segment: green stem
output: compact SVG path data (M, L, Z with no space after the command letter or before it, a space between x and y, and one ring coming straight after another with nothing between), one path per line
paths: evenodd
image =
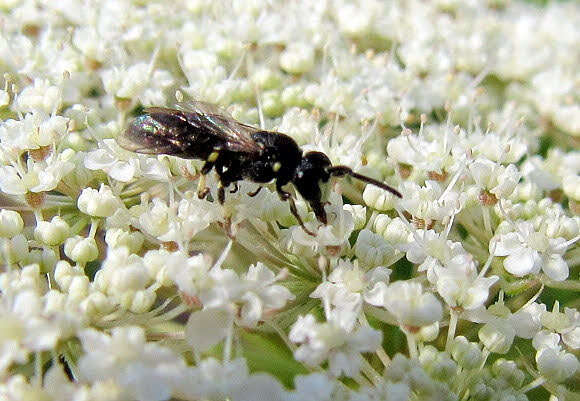
M458 320L458 314L452 309L450 309L450 317L449 324L445 349L448 353L450 353L450 349L454 338Z
M576 280L556 281L552 280L546 277L541 278L541 282L547 287L558 289L570 290L575 291L580 291L580 280Z
M409 332L406 330L404 330L405 334L406 335L410 358L415 359L418 357L418 351L415 336L414 334Z
M520 393L525 393L544 384L545 380L545 378L541 376L540 376L520 389Z

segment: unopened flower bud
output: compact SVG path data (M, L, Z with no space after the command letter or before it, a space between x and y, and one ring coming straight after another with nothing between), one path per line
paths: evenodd
M142 290L133 292L131 297L125 300L127 302L122 305L130 311L134 313L142 313L146 312L150 309L154 302L156 298L155 292L150 290Z
M58 245L65 241L68 237L70 232L70 228L66 221L59 216L54 216L50 222L46 221L39 221L36 227L34 234L36 240L46 245L53 246Z
M278 72L268 68L264 67L263 68L259 68L252 74L251 80L255 85L261 89L266 90L277 88L281 85L282 79Z
M18 234L22 232L24 225L23 219L18 212L6 209L0 209L0 237L11 238Z
M45 248L43 249L32 249L27 255L25 263L28 264L38 264L42 273L52 272L55 265L58 260L57 256L54 250L49 248Z
M478 334L480 339L484 345L489 351L500 354L504 354L509 351L515 336L515 331L512 325L505 320L498 319L491 322L487 323L480 329Z
M134 231L130 232L122 229L115 228L107 230L105 237L105 241L109 246L114 248L124 246L128 248L130 253L134 253L138 252L141 248L144 241L144 237L142 233L138 231Z
M575 201L580 201L580 176L576 175L569 175L564 178L562 183L564 192L568 198L572 199Z
M439 326L439 321L437 321L427 326L422 326L416 334L415 333L417 341L428 342L435 340L439 334L440 324Z
M380 211L384 211L389 210L393 208L395 204L395 196L388 192L384 190L373 185L366 185L365 189L363 193L363 199L366 205L370 207Z
M64 245L64 251L66 255L72 260L78 263L84 264L85 263L94 260L98 257L98 248L96 242L94 238L85 238L80 236L77 236L67 239Z
M314 49L311 45L304 43L291 43L282 53L279 60L281 68L287 72L293 74L302 74L311 70L314 65Z
M429 373L432 378L441 381L449 380L455 376L457 371L457 365L449 356L446 352L440 352L434 347L429 345L424 347L421 351L419 358L422 365Z
M90 282L88 277L84 275L78 275L73 277L70 283L68 290L68 294L70 298L75 301L79 302L86 298L89 294L89 290Z
M500 377L505 380L509 383L515 388L520 388L524 382L525 376L523 372L519 369L514 361L504 359L500 358L493 363L492 370L493 374L497 377Z
M80 305L84 312L88 317L96 315L100 316L109 313L113 310L114 306L110 299L101 292L96 291L91 293L88 297L83 300Z
M262 108L265 115L272 118L281 116L284 111L284 107L280 99L280 93L276 90L271 90L263 93L262 98Z
M477 344L478 343L470 342L463 336L457 336L453 341L451 349L451 353L455 361L463 368L469 370L477 368L481 364L482 358L482 354L481 350Z
M21 261L26 259L29 253L28 242L26 238L23 234L17 234L13 238L0 240L0 243L2 247L0 254L0 261L7 264L17 263Z
M114 214L114 213L122 204L120 200L114 195L109 187L103 184L98 191L92 188L84 188L80 195L77 202L79 210L80 210L84 213L94 217L108 217Z

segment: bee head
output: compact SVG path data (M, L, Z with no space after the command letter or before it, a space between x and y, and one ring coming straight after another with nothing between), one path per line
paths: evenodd
M326 213L323 206L322 199L321 182L326 184L329 180L330 174L327 169L332 165L328 157L323 152L310 151L303 156L300 164L295 173L293 181L296 188L303 198L308 201L319 221L325 224L327 223Z

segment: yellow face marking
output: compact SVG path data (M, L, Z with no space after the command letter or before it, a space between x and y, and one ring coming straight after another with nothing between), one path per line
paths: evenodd
M274 172L278 172L281 169L282 165L280 162L276 162L276 164L275 162L272 168Z
M215 162L217 159L219 155L219 152L215 151L208 156L207 161L210 162Z

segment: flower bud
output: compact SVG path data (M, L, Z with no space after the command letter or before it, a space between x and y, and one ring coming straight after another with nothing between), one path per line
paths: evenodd
M68 290L68 295L71 300L79 302L83 300L88 296L89 292L90 281L88 277L84 275L79 275L72 277Z
M56 282L60 288L63 292L68 292L71 283L73 278L80 275L84 275L83 270L78 266L72 266L66 261L62 260L57 262L54 270L54 278Z
M440 324L439 326L439 321L438 321L426 326L422 326L416 334L417 341L428 342L435 340L439 334Z
M173 281L168 277L167 270L167 260L170 254L169 252L162 250L151 250L146 253L143 258L143 262L149 273L149 276L156 281L159 285L169 286L173 284Z
M26 259L29 253L28 242L26 238L23 234L17 234L13 238L0 240L2 248L0 254L0 262L4 263L9 264L17 263Z
M128 248L130 253L134 253L138 252L141 248L144 241L144 237L142 233L138 231L134 231L130 232L122 229L115 228L107 230L105 237L105 241L109 246L114 248L124 246Z
M500 358L493 363L492 370L493 374L497 377L499 377L505 380L509 383L515 388L520 388L524 382L525 376L523 372L519 369L514 361L504 359Z
M484 325L479 331L478 335L483 344L489 351L500 354L504 354L509 351L515 336L515 331L512 325L505 320L501 319L497 319Z
M287 107L304 107L308 106L308 102L304 96L304 87L298 84L294 85L291 85L283 89L281 96L281 100L283 104Z
M18 212L6 209L0 209L0 237L11 238L21 233L23 229L24 225L23 219Z
M156 295L154 291L148 290L142 290L131 293L131 296L123 300L122 306L127 308L130 311L134 313L144 313L148 311L151 307L156 299Z
M577 175L569 175L563 178L563 190L567 197L576 201L580 201L580 177Z
M103 184L98 191L92 188L84 188L80 195L77 202L79 210L80 210L84 213L94 217L108 217L114 214L117 209L122 206L121 201L114 195L109 187Z
M67 239L70 233L70 228L66 221L59 216L54 216L50 222L46 221L39 221L35 229L34 234L36 240L46 245L52 246L59 245Z
M294 42L289 45L282 53L279 60L280 66L286 72L293 74L302 74L311 70L314 65L314 49L311 45L304 43L298 43Z
M107 296L100 292L94 291L86 298L82 301L80 305L84 312L88 317L97 315L100 316L107 314L111 312L115 306Z
M52 272L56 263L58 260L56 253L53 249L47 248L42 249L32 249L27 256L25 263L28 264L38 264L42 273Z
M366 205L377 210L382 211L386 211L394 208L395 202L395 196L389 192L386 191L373 185L366 185L363 194L363 199Z
M265 115L271 118L278 117L282 115L284 111L284 107L280 99L280 93L276 90L271 90L263 93L262 98L262 108Z
M452 380L455 376L457 372L457 364L451 359L450 359L448 354L444 352L439 352L435 347L428 345L423 348L419 357L419 359L422 365L432 378L441 381L445 381Z
M451 349L452 356L458 363L462 368L469 370L477 368L481 364L482 360L482 353L478 345L473 342L469 342L464 336L459 336L454 339Z
M80 236L77 236L67 239L64 245L64 251L66 255L72 260L78 263L83 264L90 261L95 260L98 256L98 248L96 242L94 238L85 238Z
M281 76L278 72L268 68L264 67L263 68L259 68L252 74L251 80L255 85L261 89L266 90L274 89L280 87L282 80Z
M66 295L56 290L51 290L45 294L44 299L45 300L44 305L44 310L43 312L49 315L53 313L61 313L66 307Z

